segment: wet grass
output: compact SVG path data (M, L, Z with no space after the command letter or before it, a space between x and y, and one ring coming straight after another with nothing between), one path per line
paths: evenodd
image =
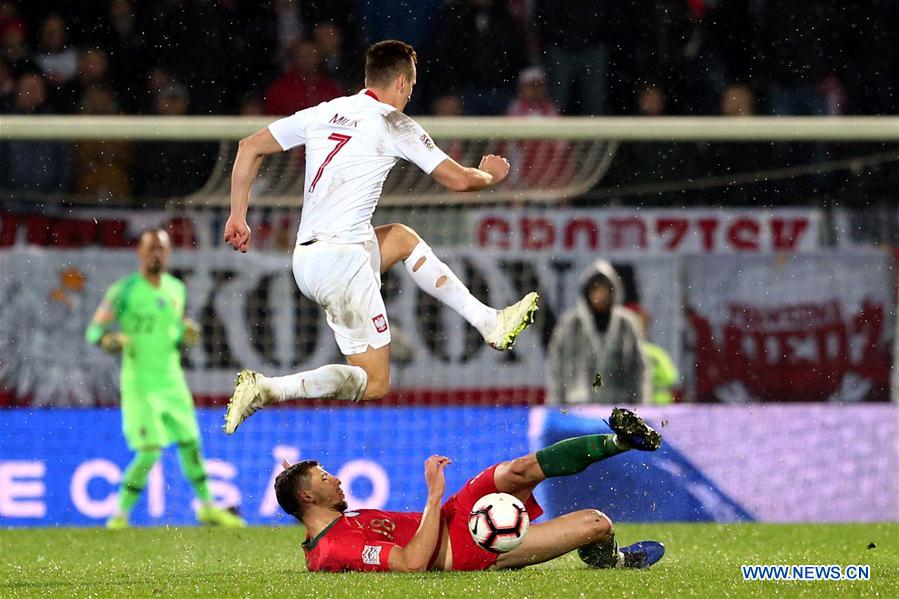
M517 599L547 597L714 597L771 596L896 597L899 586L899 524L833 525L755 525L662 524L617 526L619 542L624 544L645 538L665 541L669 553L656 567L645 571L590 571L572 554L546 564L518 571L461 573L389 574L313 574L306 572L300 545L303 530L295 527L228 530L201 528L163 528L108 531L101 529L54 529L0 530L0 597L254 597L277 596L308 597L508 597ZM865 564L871 566L871 581L819 582L743 582L740 571L741 564Z

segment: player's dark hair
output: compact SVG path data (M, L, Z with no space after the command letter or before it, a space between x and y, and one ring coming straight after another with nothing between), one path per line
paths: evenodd
M411 77L413 64L417 63L417 55L412 46L404 42L396 40L385 40L374 44L367 49L365 60L365 79L368 84L377 85L386 85L392 83L397 76L404 74Z
M312 460L304 460L290 466L277 475L274 484L277 500L282 509L302 522L303 510L303 505L299 498L299 492L308 487L310 471L314 468L320 466L319 462Z

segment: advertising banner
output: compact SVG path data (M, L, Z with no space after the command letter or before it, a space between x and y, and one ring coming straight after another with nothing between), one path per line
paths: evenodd
M663 449L653 453L632 451L603 461L574 476L551 479L538 487L538 498L551 516L582 508L599 508L616 521L698 521L837 522L899 520L899 453L895 441L899 432L899 408L892 405L830 406L759 405L755 406L673 406L638 409L663 435ZM431 454L448 455L454 462L447 470L447 497L484 468L571 436L606 432L607 407L579 407L564 411L540 407L323 407L260 410L231 437L221 432L222 409L201 409L198 414L211 490L219 505L236 508L252 524L292 523L279 509L271 486L283 460L315 459L341 480L350 506L418 511L426 503L423 462ZM0 527L98 525L116 509L118 484L131 457L122 438L118 409L18 409L0 410ZM136 525L194 524L194 495L178 468L175 448L170 448L154 471L132 517Z

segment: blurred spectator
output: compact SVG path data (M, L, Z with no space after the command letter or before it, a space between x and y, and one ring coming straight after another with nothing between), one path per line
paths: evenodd
M5 2L0 4L0 58L6 60L12 69L15 77L29 70L38 70L38 66L32 61L26 42L26 24L17 14L15 4Z
M651 388L650 393L651 403L658 405L666 405L674 402L674 395L673 390L678 384L680 377L679 371L668 353L665 349L651 342L651 316L648 311L637 305L632 307L637 317L642 330L641 339L641 347L645 356L650 373Z
M708 163L705 171L708 176L719 177L734 177L716 196L717 202L727 206L767 206L777 203L776 189L762 177L755 177L756 173L774 167L775 163L772 157L775 144L760 142L747 142L738 144L722 142L708 144L706 153ZM748 85L741 83L732 83L724 88L719 99L720 115L732 117L753 116L756 112L756 101L754 92Z
M571 179L571 144L563 140L524 140L510 143L499 152L507 155L513 167L509 179L514 183L522 182L536 186L557 185L563 183L562 178ZM506 111L507 116L536 118L558 116L559 112L547 91L545 72L539 67L530 67L521 73L518 80L518 93Z
M609 55L609 48L618 20L618 3L604 0L567 0L562 7L557 0L536 0L535 17L537 33L543 49L544 63L549 74L550 92L559 108L564 114L603 114L607 113Z
M559 112L555 104L547 93L545 72L540 68L532 67L521 72L518 81L518 93L506 111L507 116L558 116Z
M449 117L455 117L462 116L464 112L464 106L461 98L456 95L443 95L436 97L432 103L432 113L434 116Z
M760 3L760 20L757 36L759 72L769 86L768 99L770 113L777 115L823 115L826 111L825 99L819 87L826 76L834 71L843 45L839 41L840 10L837 4L815 0L795 0L785 3L766 0Z
M430 55L423 68L432 71L431 87L437 90L437 95L453 93L461 96L467 113L475 115L501 115L513 97L517 75L525 65L524 48L516 41L517 29L504 3L498 0L462 0L461 2L448 4L437 19L437 29L432 33L433 44Z
M666 181L676 181L687 180L698 175L701 144L685 142L666 142L633 142L621 144L603 183L613 187L660 183ZM659 83L648 83L640 88L636 101L638 115L644 117L659 117L667 114L667 95ZM683 196L680 201L687 201Z
M47 81L48 87L48 102L59 112L70 112L72 109L74 90L73 80L78 71L78 53L76 49L68 44L67 29L66 22L58 15L51 15L45 19L41 29L38 51L36 60Z
M273 0L272 7L276 25L278 64L285 70L289 69L292 58L292 47L303 38L303 33L299 0Z
M432 103L431 112L433 116L442 117L459 117L463 115L463 105L462 100L459 96L453 95L444 95L436 98ZM458 162L464 163L466 162L463 143L459 140L441 140L441 147L446 154Z
M16 83L12 68L8 62L4 59L0 57L0 114L12 111L15 105Z
M239 114L242 116L261 116L265 115L265 103L263 98L257 94L251 94L244 97L241 101L239 109Z
M607 260L596 260L581 276L581 294L575 306L563 313L552 334L548 350L546 404L580 404L589 403L628 404L643 403L648 400L646 393L649 388L649 372L644 355L641 350L639 325L635 314L621 305L623 289L619 275Z
M303 109L337 97L344 94L338 84L322 71L322 60L316 45L310 41L301 41L294 45L292 67L272 84L266 92L266 113L272 115L288 115Z
M154 43L159 51L159 60L176 78L191 90L191 103L194 113L201 114L222 112L228 102L234 102L234 94L248 74L242 70L243 59L237 52L235 40L239 39L240 25L234 17L232 4L213 0L181 0L164 20L162 27L156 31Z
M146 74L141 93L140 108L140 113L148 113L152 114L157 112L157 100L160 92L174 84L174 80L171 74L167 68L160 65L156 65L150 69Z
M842 0L843 15L856 16L860 18L844 18L840 51L835 54L838 64L837 74L847 90L847 114L899 114L899 23L899 3L892 0Z
M313 37L323 61L324 71L342 87L345 93L356 91L364 86L363 61L358 54L350 55L344 47L343 33L337 25L331 22L318 23L313 32Z
M125 141L82 140L76 143L74 149L75 193L89 196L99 199L113 198L126 199L131 197L132 190L130 173L134 163L134 148L132 143ZM80 109L81 114L100 115L109 115L121 112L110 88L97 84L86 89Z
M648 80L657 81L668 91L667 105L669 114L707 114L715 110L716 99L725 79L724 67L707 29L706 22L708 9L706 0L637 0L626 5L626 18L635 34L628 44L635 56L634 66L638 75L637 84L644 83Z
M108 68L108 60L106 52L100 49L94 48L82 52L79 63L79 67L77 79L77 86L78 106L83 109L84 102L88 92L95 87L109 87L110 83L107 80ZM112 90L104 90L110 94ZM119 112L118 106L114 112Z
M67 189L71 172L71 155L69 145L52 140L26 141L13 140L0 144L0 177L3 187L14 190L37 192L60 192ZM14 113L22 115L42 114L48 112L46 84L38 73L27 73L18 78Z
M725 87L721 93L719 105L721 115L726 116L751 116L755 114L755 97L751 88L747 85L740 83L735 83Z
M153 205L156 201L179 195L183 195L197 190L208 178L217 153L215 143L173 142L144 142L139 145L137 153L139 157L136 175L137 194L147 199L144 205ZM185 87L179 83L173 81L157 93L155 104L156 113L163 116L183 116L187 114L190 104L190 98Z
M109 70L113 74L112 83L119 99L123 102L122 108L129 112L137 112L140 107L140 93L141 79L145 76L148 56L145 34L138 22L134 7L129 0L110 0L107 11L96 35L96 41L107 54Z

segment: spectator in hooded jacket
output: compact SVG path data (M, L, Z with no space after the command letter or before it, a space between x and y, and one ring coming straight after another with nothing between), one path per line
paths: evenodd
M640 326L636 315L622 305L623 285L612 264L605 260L598 260L582 273L581 294L576 304L562 315L552 335L548 351L548 363L546 403L563 405L594 403L617 404L635 404L648 402L650 388L649 371L641 346Z

